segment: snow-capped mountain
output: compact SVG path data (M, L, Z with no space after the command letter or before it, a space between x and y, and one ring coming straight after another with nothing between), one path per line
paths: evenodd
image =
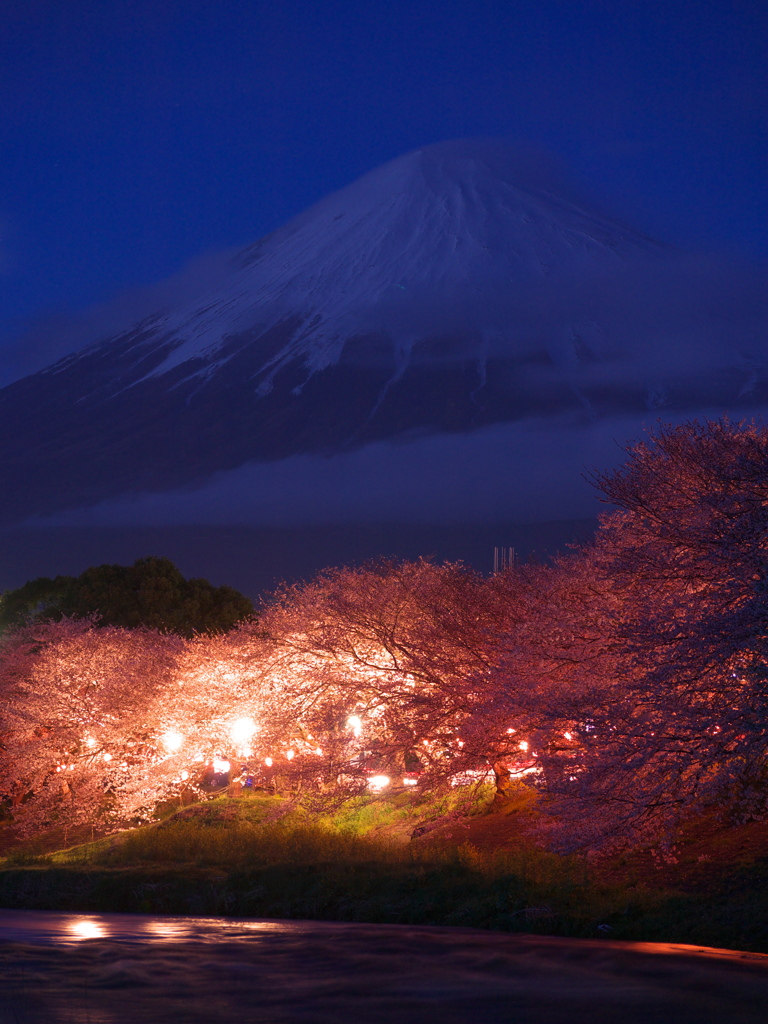
M195 485L221 470L308 454L330 456L382 440L467 431L533 416L598 417L608 413L763 402L761 347L765 315L727 288L716 298L703 269L680 260L674 252L588 208L504 143L471 140L433 145L394 160L323 200L280 229L231 257L222 280L176 308L161 309L130 329L76 353L0 391L0 426L7 441L2 463L5 521L97 502L117 495Z

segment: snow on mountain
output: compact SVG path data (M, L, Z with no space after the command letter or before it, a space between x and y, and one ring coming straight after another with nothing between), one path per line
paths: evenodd
M259 387L267 390L280 368L299 358L311 374L338 362L346 342L354 335L386 330L400 359L423 337L447 329L509 335L509 313L521 291L549 277L573 277L660 252L656 244L586 210L531 181L516 152L501 145L471 141L437 145L401 157L329 197L240 255L227 285L190 306L155 320L153 329L167 334L174 349L152 373L161 374L191 359L216 360L225 338L258 324L265 326L298 314L301 322L286 345L264 362Z
M89 347L0 391L0 427L15 440L2 464L6 520L97 502L123 494L199 485L213 474L251 463L352 451L369 444L448 433L458 434L538 416L597 418L660 407L677 410L724 403L765 401L763 362L765 307L733 287L715 289L708 270L590 209L503 142L470 140L425 147L373 171L232 257L225 272L193 299L156 312L128 330Z

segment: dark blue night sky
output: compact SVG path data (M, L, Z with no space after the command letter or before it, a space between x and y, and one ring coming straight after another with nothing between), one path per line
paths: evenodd
M768 5L762 2L518 0L389 0L385 3L290 0L6 0L0 7L0 309L0 383L8 383L153 312L154 285L202 258L198 277L210 273L206 255L251 243L325 195L400 154L446 139L486 136L532 147L596 207L673 246L713 254L714 277L727 307L754 306L752 319L708 321L709 290L696 284L688 306L702 314L690 339L657 350L692 380L708 350L699 334L731 327L746 388L752 364L762 364L764 311L755 298L768 256L765 195L768 164ZM237 585L252 594L275 579L305 574L326 564L383 553L461 557L487 569L492 544L552 546L514 530L478 529L477 523L549 521L596 514L598 501L581 476L585 466L606 466L617 454L616 440L637 435L643 416L621 415L571 428L543 425L449 439L441 435L409 450L375 446L331 462L272 463L246 479L228 477L193 502L187 492L104 516L61 533L33 529L6 540L1 586L17 585L34 575L81 571L89 564L167 553L189 573ZM436 533L434 507L476 523L461 534ZM232 523L281 530L295 521L298 529L263 537L232 533ZM419 535L375 527L382 520L417 522ZM647 377L659 370L646 352L636 365ZM307 540L303 518L330 526ZM353 546L347 524L370 522ZM29 434L12 418L7 432L18 441ZM47 477L32 454L30 472Z
M646 231L673 243L735 252L763 259L768 255L766 223L768 6L757 2L484 2L476 0L371 3L241 2L193 0L27 0L5 3L0 18L0 79L2 83L2 188L0 192L3 334L7 340L28 319L79 309L128 288L161 280L203 252L251 242L322 196L396 155L439 139L478 135L511 137L544 148L604 204Z

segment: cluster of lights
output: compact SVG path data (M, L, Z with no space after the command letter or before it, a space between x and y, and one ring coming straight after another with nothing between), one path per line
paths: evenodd
M231 739L238 749L238 755L247 758L253 754L250 744L259 728L251 717L241 717L232 722L229 730ZM184 745L186 737L175 728L169 728L159 739L168 754L176 754ZM367 783L369 791L380 792L391 785L392 780L389 775L377 774L368 777ZM216 755L209 762L215 774L228 774L231 769L231 762L225 757ZM363 721L359 714L352 714L347 719L346 726L358 740L363 733ZM404 777L401 784L406 787L418 786L418 778ZM98 745L96 739L89 735L84 738L85 745L91 750ZM291 748L284 752L284 757L290 762L296 755L296 750ZM262 761L267 768L272 768L274 764L273 756L265 756ZM523 739L518 745L519 749L524 752L529 751L529 743ZM76 765L58 765L57 771L74 770ZM184 770L180 774L179 781L187 781L190 777L188 771ZM323 756L323 749L319 746L309 751L317 756ZM202 762L206 757L199 751L192 759L196 762ZM112 755L104 752L103 759L107 762L112 761ZM569 741L573 739L571 732L563 732L564 738ZM506 734L514 735L517 730L509 727ZM433 745L429 740L422 740L423 745L429 747ZM458 747L464 747L464 741L457 739Z
M257 730L257 726L253 719L248 717L236 719L232 724L230 730L230 735L234 743L239 746L239 755L247 757L251 755L252 751L247 745ZM178 729L173 728L168 730L160 737L160 741L169 754L175 754L181 749L185 741L185 737ZM225 758L217 756L212 759L211 765L215 774L227 774L231 768L231 762ZM192 759L196 762L201 762L205 760L202 753L198 751ZM189 773L184 770L181 774L181 780L186 781L189 777ZM112 755L105 755L105 760L110 760ZM91 741L89 737L86 741L91 746ZM271 764L271 759L267 759L266 763Z

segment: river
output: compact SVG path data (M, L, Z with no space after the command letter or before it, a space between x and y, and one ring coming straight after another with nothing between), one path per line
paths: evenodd
M768 1017L768 956L690 946L502 934L469 929L300 921L233 920L206 918L0 911L0 1024L249 1024L582 1024L764 1024Z

